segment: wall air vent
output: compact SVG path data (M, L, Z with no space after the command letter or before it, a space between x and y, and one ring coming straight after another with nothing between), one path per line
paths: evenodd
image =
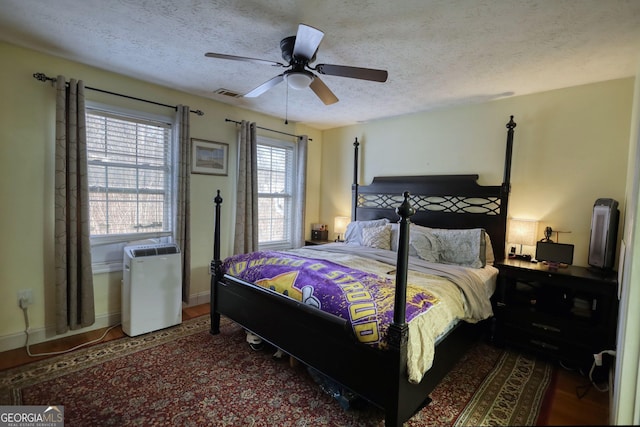
M220 95L237 98L242 97L242 95L227 89L221 88L219 88L212 93L219 95Z

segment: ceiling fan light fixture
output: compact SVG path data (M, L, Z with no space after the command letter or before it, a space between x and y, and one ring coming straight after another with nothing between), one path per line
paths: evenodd
M308 88L313 80L313 74L309 72L305 71L293 71L285 74L286 81L290 88L298 90Z

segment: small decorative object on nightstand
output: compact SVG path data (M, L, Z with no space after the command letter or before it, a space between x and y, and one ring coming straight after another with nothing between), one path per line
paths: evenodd
M322 223L313 223L312 225L311 236L311 240L314 241L327 241L328 239L328 232L327 225Z
M328 230L312 230L311 235L311 239L315 241L324 241L328 240Z
M494 342L511 345L559 360L571 366L589 369L594 360L593 355L606 350L616 350L617 306L617 277L614 271L595 273L588 268L571 265L562 269L550 269L543 264L509 259L494 264L499 270L497 287L493 297L495 320Z

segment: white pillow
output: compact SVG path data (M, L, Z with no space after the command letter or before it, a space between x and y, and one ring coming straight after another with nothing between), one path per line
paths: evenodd
M368 227L362 228L362 246L366 246L381 249L390 250L391 236L391 227L388 223L387 225Z
M494 252L489 234L485 231L486 254L486 264L493 264L495 260Z
M409 256L419 256L415 248L412 244L415 235L421 234L434 235L430 232L433 230L439 230L444 233L451 230L443 229L434 229L412 223L411 222L410 233ZM484 255L484 264L492 264L495 260L494 254L489 234L484 231L485 250ZM399 228L399 223L391 223L392 230L391 231L391 250L396 251L398 250ZM483 257L482 254L477 254L481 265ZM475 234L470 234L471 237L475 238ZM442 242L439 249L442 250ZM479 229L471 229L475 231ZM452 231L456 232L459 230L454 230Z
M400 224L398 222L390 223L391 229L391 250L397 252L398 248L399 234L399 228ZM411 238L417 233L428 232L429 228L410 223L410 234L409 256L417 256L415 249L411 247Z
M415 251L417 256L423 260L436 263L440 261L441 244L439 238L432 233L425 233L421 232L419 233L415 233L410 238L410 247Z
M483 268L486 264L486 242L484 229L477 228L475 229L431 229L432 233L436 235L440 240L442 247L440 254L440 261L443 263L453 264L477 268Z
M399 230L399 224L396 222L392 222L391 224L390 222L391 230L391 250L395 252L397 252L398 248Z
M362 231L364 228L380 226L388 224L389 220L385 218L376 220L360 221L353 221L347 225L345 236L345 243L352 245L357 245L362 246Z

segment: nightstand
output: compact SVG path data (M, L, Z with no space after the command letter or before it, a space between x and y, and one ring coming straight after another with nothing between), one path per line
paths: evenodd
M310 246L317 245L321 245L330 243L334 243L334 241L328 240L305 240L305 245Z
M552 269L543 264L517 260L506 260L494 264L499 270L497 286L493 299L495 319L494 341L498 344L511 345L543 355L575 367L587 368L591 366L594 359L593 355L603 350L615 350L618 306L617 291L617 277L615 272L602 272L576 266Z

